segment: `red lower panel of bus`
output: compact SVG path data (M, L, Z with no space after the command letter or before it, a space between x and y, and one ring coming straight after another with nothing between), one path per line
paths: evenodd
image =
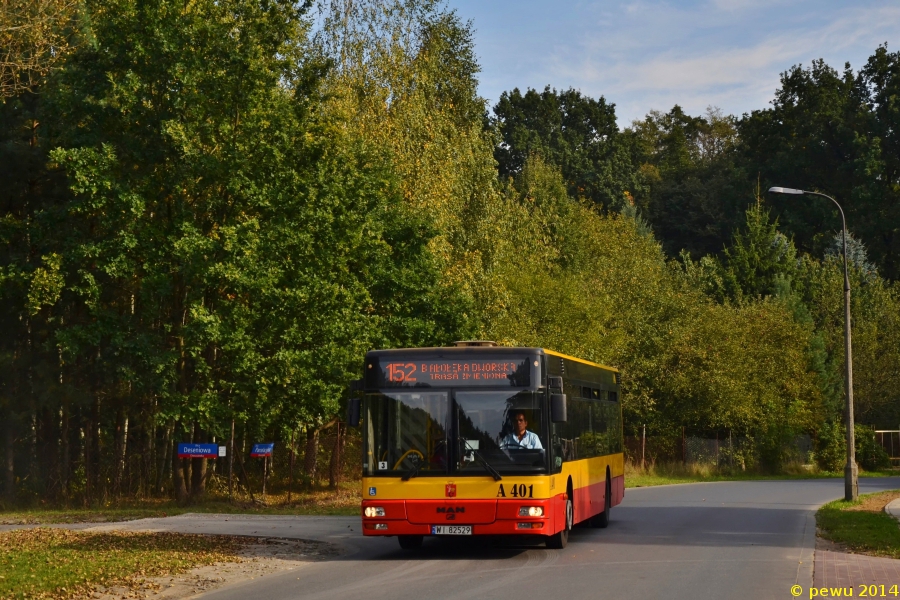
M565 494L561 494L551 499L506 500L386 500L382 501L370 500L363 501L362 509L364 515L366 507L379 507L384 509L384 517L363 517L363 535L431 535L433 525L472 525L472 535L523 534L551 535L564 527ZM519 510L523 508L538 507L543 509L543 517L519 516Z
M605 505L605 497L606 487L605 481L594 485L587 486L574 490L575 512L575 521L580 522L602 512ZM611 507L620 504L624 496L624 476L611 478Z
M363 517L363 535L385 536L400 535L431 535L432 525L472 525L472 535L523 534L553 535L565 526L565 493L549 499L486 500L447 499L439 500L365 500L362 505L363 515L367 507L380 507L385 511L383 516ZM605 482L595 485L587 486L574 491L575 522L583 521L602 511L605 505ZM624 497L624 476L611 479L611 506L619 505ZM524 507L542 507L544 515L540 517L519 516L519 510Z

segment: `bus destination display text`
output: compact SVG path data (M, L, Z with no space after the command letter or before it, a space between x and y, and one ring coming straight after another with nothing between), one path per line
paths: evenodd
M528 386L530 381L530 374L528 359L524 358L519 360L511 359L489 360L419 360L411 359L381 364L383 383L388 386L409 386L414 387L418 385L436 386L443 385L501 385Z

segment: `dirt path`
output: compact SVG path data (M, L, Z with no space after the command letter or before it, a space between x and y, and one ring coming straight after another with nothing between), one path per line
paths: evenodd
M257 538L241 550L239 562L220 563L193 569L186 573L178 575L143 579L133 582L131 586L98 587L91 597L100 600L118 600L124 598L175 600L196 597L214 589L287 571L300 571L311 563L337 556L340 552L338 547L324 542L301 540L288 540L272 538Z

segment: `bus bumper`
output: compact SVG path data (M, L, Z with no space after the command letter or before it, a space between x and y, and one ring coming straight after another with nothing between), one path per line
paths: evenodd
M452 502L441 500L365 500L362 504L362 516L363 534L367 536L432 535L432 526L447 525L467 525L472 527L472 535L552 535L565 527L565 493L548 499L490 500L459 500ZM519 511L524 508L542 508L543 516L522 516ZM383 516L366 516L367 507L372 514L378 508Z

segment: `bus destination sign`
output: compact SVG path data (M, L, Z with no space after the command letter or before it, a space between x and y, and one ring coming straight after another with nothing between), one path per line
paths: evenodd
M450 358L419 358L410 357L385 357L380 361L368 361L367 376L373 369L376 380L374 384L378 387L393 387L484 386L498 385L525 387L530 385L531 377L531 363L529 358L520 356L504 357L454 359Z

